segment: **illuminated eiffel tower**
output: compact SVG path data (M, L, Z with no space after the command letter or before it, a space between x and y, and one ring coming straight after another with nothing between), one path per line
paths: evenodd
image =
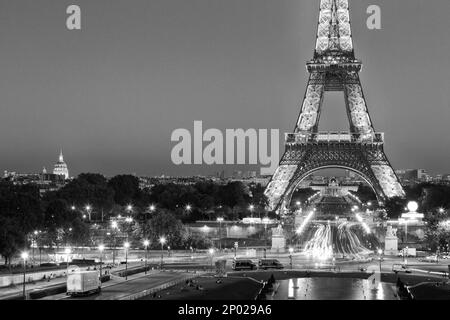
M355 57L350 22L348 0L321 0L316 45L313 59L307 63L307 69L310 75L299 117L294 132L286 134L285 151L279 165L265 191L269 201L269 209L282 213L289 207L293 193L300 182L315 171L326 168L342 168L358 173L373 189L381 203L388 198L404 196L404 191L384 152L384 134L375 132L368 110L359 77L362 65ZM344 93L346 108L350 126L350 132L318 132L318 125L325 91L338 91Z

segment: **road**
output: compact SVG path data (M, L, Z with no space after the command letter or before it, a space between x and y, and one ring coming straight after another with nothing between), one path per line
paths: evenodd
M193 273L189 274L181 272L161 272L157 271L147 275L140 275L132 277L130 275L130 280L126 281L122 279L117 281L117 280L112 283L105 283L100 294L95 294L84 297L70 297L63 294L56 295L44 298L44 300L119 300L125 298L130 295L134 294L166 284L182 280Z

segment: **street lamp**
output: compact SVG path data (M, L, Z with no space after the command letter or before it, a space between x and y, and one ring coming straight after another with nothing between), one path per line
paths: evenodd
M23 260L23 299L26 300L25 284L26 282L26 261L28 258L29 257L28 252L25 251L21 253L21 257Z
M100 282L102 278L102 260L103 252L105 248L106 247L102 244L101 243L98 247L98 249L100 253Z
M265 240L264 257L265 259L266 257L267 244L268 238L267 231L267 227L270 222L270 219L268 217L264 217L262 221L264 225Z
M163 263L163 252L164 248L163 250L164 245L166 242L166 238L162 236L159 241L160 241L161 247L161 264L160 268L162 269Z
M133 210L133 206L130 204L128 204L126 208L127 211L130 212Z
M148 247L150 243L149 240L144 240L145 252L145 274L147 274L147 259Z
M117 221L112 221L111 224L111 228L113 232L113 242L114 240L113 247L113 265L115 264L115 260L116 242L116 233L115 233L118 228L118 224Z
M221 241L221 225L224 220L224 218L222 217L218 217L217 220L219 223L219 250L222 250Z
M92 209L91 205L86 205L85 208L89 216L89 221L91 221L91 215Z
M66 248L65 250L66 258L66 272L68 278L68 268L69 254L71 253L71 249L70 248Z
M380 275L382 271L382 257L383 251L382 249L378 249L379 261L379 263Z
M32 243L32 259L34 265L35 262L35 249L34 251L35 245L37 248L37 240L39 232L40 231L36 230L33 232L34 236L33 241L34 239L34 246Z
M209 253L211 257L211 269L213 269L213 258L214 252L215 252L213 248L210 248L209 251Z
M149 211L152 212L156 209L155 204L154 206L153 204L149 206Z
M249 208L249 209L251 213L251 217L253 217L253 215L254 205L250 205Z
M128 256L128 249L130 246L129 242L125 242L124 245L125 252L126 256L126 262L125 260L126 264L125 262L126 266L125 275L127 281L127 277L128 273L127 275L128 259L127 260Z
M187 204L185 208L186 210L186 211L190 212L192 208L192 206L188 204L188 206Z
M292 255L294 251L294 250L291 246L289 249L290 266L291 270L293 268L292 259Z

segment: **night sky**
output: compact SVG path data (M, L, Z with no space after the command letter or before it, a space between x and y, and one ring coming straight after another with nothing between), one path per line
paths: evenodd
M34 172L51 168L62 147L71 175L96 171L104 174L135 173L145 175L173 174L186 175L219 171L222 167L171 165L170 153L174 144L170 140L172 130L179 128L193 129L193 120L202 120L204 128L277 128L282 133L293 130L307 81L306 61L312 58L318 17L318 0L0 0L0 170ZM386 133L386 152L394 168L426 168L432 173L449 173L450 143L450 0L352 0L350 4L356 54L364 63L361 78L370 113L376 130ZM326 97L320 130L349 130L342 95L329 93ZM82 11L82 31L66 30L66 7L71 4L79 4ZM373 3L382 8L382 30L368 30L366 9ZM280 143L280 156L284 147ZM226 167L229 172L236 168Z

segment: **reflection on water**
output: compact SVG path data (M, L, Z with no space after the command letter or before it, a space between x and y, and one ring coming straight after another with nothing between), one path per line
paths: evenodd
M279 285L276 293L267 297L270 300L358 300L396 300L394 294L394 290L391 284L383 283L379 283L375 291L371 287L370 281L362 279L336 278L297 278L295 279L283 280L279 281Z

